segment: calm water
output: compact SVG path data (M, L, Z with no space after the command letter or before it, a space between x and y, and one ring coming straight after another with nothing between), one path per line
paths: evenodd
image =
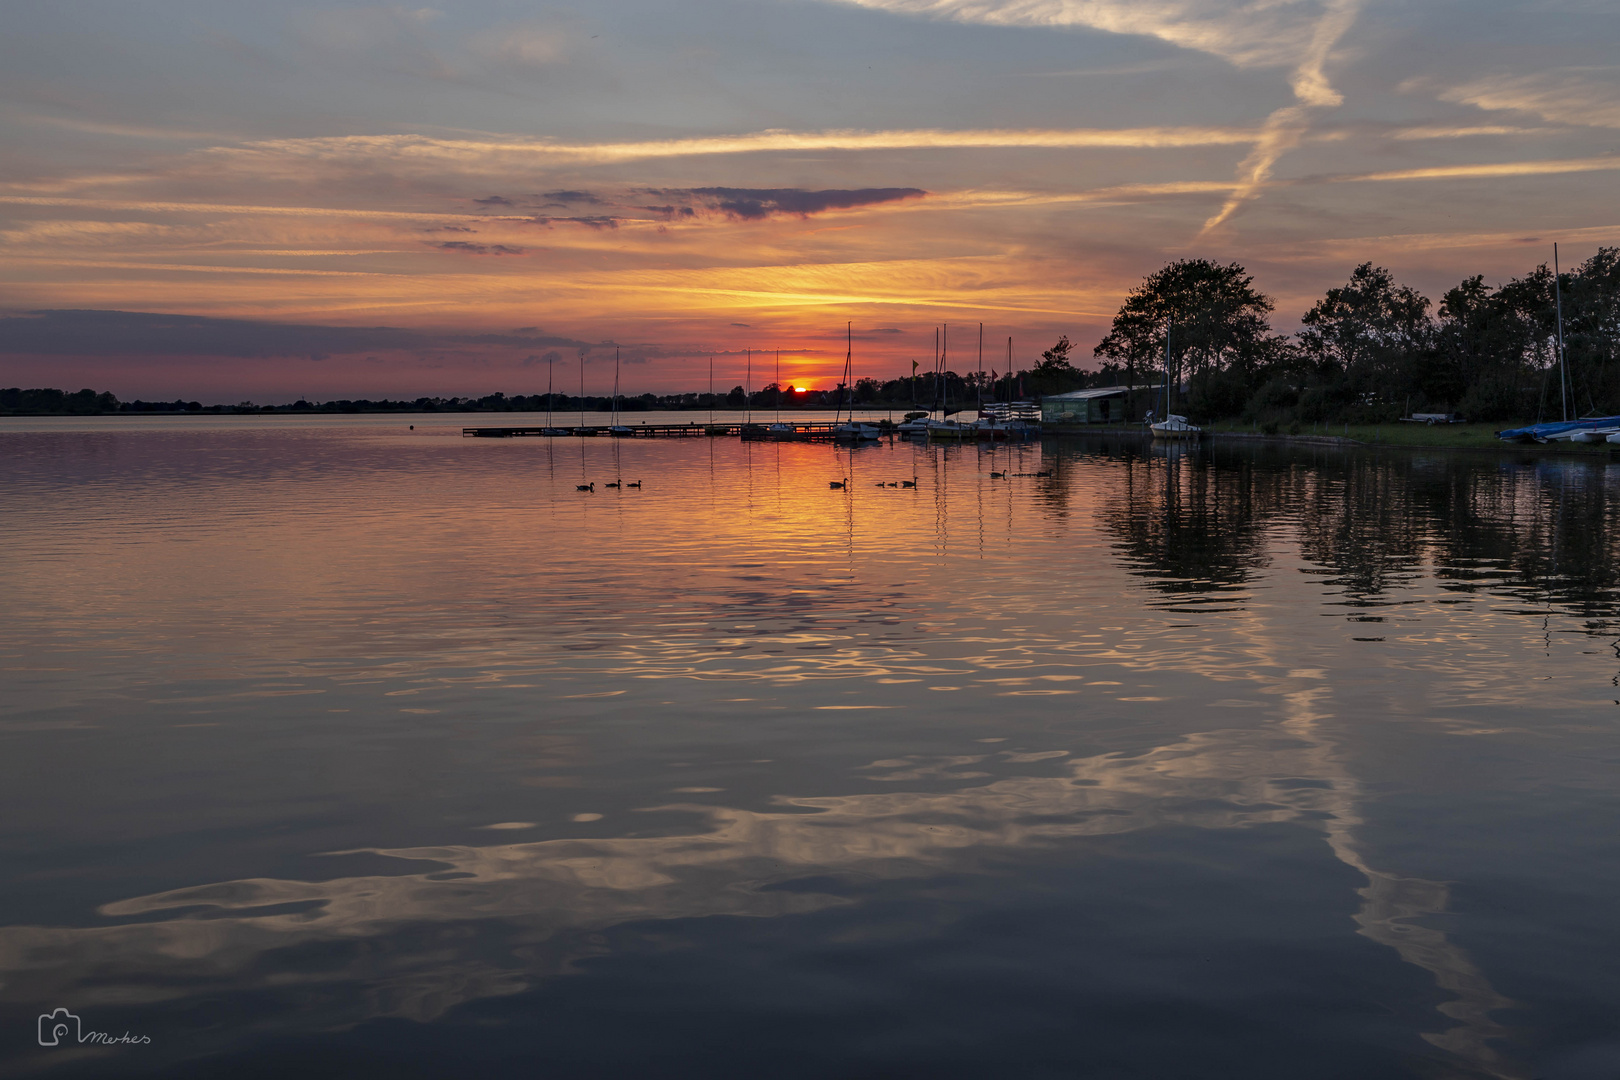
M733 440L462 440L462 418L353 417L323 420L13 421L0 431L0 881L0 1069L19 1075L946 1077L1613 1077L1620 1074L1620 688L1620 465L1519 457L1227 447L1185 453L1095 440L999 449L746 444ZM35 1017L59 1006L133 1045L39 1048Z

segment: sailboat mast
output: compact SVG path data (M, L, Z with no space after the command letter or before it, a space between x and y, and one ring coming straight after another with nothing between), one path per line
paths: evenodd
M852 374L852 323L846 323L846 363L843 380L845 391L844 395L850 406L850 422L853 423L853 399Z
M746 352L745 397L745 422L751 421L751 347Z
M582 349L579 354L580 394L580 424L583 429L585 422L584 376L585 350Z
M615 360L615 373L612 406L612 417L611 421L613 426L618 426L620 421L619 408L620 384L620 348L616 345Z
M1165 376L1165 385L1163 411L1164 416L1160 419L1169 416L1171 387L1170 368L1171 361L1170 344L1170 338L1173 324L1167 324L1164 358Z
M1561 287L1557 244L1554 242L1555 299L1557 326L1557 341L1560 369L1560 379L1563 419L1568 422L1569 416L1567 361L1565 355L1561 309Z
M552 427L553 396L554 376L554 359L547 360L548 372L548 393L547 397L548 409L548 417L547 428Z
M979 409L982 413L983 405L983 353L984 335L982 321L979 325L978 353L977 392Z
M780 406L781 398L780 375L780 351L778 347L775 356L775 374L776 396L776 421L780 423Z

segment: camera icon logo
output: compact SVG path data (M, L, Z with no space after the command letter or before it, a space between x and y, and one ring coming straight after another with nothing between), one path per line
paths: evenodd
M82 1042L81 1021L78 1016L69 1012L64 1008L58 1007L52 1013L40 1015L38 1019L38 1041L40 1046L57 1046L63 1037L69 1037L73 1043Z

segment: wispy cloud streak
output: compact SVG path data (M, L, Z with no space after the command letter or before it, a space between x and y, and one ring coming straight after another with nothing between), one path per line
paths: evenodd
M1290 75L1290 85L1299 103L1276 110L1265 121L1259 142L1238 167L1238 185L1216 214L1206 221L1199 237L1205 236L1228 220L1242 206L1257 196L1271 176L1277 162L1284 154L1298 146L1308 130L1312 111L1342 105L1343 98L1327 79L1324 68L1332 49L1353 23L1359 6L1359 0L1336 0L1324 13L1314 29L1304 57Z
M1361 0L1330 0L1320 5L1297 3L1246 4L1229 0L1136 0L844 0L851 4L898 13L993 25L1040 27L1083 27L1116 33L1151 36L1185 48L1219 56L1240 67L1287 67L1295 103L1272 112L1255 136L1253 148L1237 166L1235 187L1218 212L1206 221L1199 236L1207 235L1262 191L1278 160L1304 140L1314 111L1338 106L1343 100L1326 75L1325 67L1334 48L1355 21Z
M1172 127L1052 129L989 129L837 130L814 132L773 130L737 135L606 143L569 143L540 139L448 139L417 135L366 135L257 141L240 146L210 148L206 153L222 158L259 161L276 158L332 161L389 159L408 165L485 167L502 159L587 164L606 164L648 159L786 151L1018 148L1043 149L1102 148L1168 148L1250 144L1257 139L1256 129L1240 127Z

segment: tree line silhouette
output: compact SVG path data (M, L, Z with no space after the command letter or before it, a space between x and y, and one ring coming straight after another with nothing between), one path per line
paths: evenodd
M1169 263L1131 291L1093 355L1101 365L1091 372L1078 370L1067 357L1072 347L1064 337L1027 373L1032 389L1046 394L1089 386L1158 384L1165 380L1186 392L1177 405L1195 420L1241 419L1260 423L1338 421L1366 423L1394 420L1411 412L1457 412L1469 420L1496 421L1612 414L1620 410L1620 248L1601 248L1585 262L1556 276L1544 263L1527 275L1493 287L1476 274L1446 292L1437 305L1384 269L1365 262L1303 314L1296 334L1278 334L1271 329L1272 299L1256 290L1244 267L1195 258ZM1560 328L1565 364L1559 366Z

